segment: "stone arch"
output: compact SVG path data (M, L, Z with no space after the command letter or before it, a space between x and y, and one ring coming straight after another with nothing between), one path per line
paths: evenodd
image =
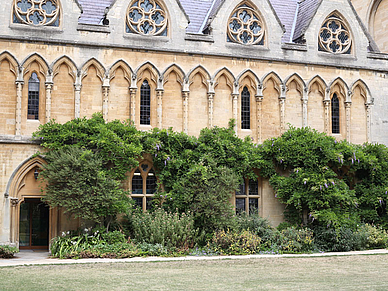
M303 99L305 99L305 91L306 85L304 81L300 75L295 73L286 78L284 82L286 87L285 110L285 125L291 124L296 127L304 127L304 118L306 118L303 111L303 103L308 101Z
M74 82L76 81L78 70L76 65L74 61L69 57L65 55L64 55L60 57L53 62L50 67L53 73L53 77L55 77L59 72L60 67L64 64L68 67L69 71L69 75L73 78Z
M279 95L279 97L283 95L283 92L285 88L284 83L281 78L276 72L272 71L273 72L268 73L262 78L263 90L265 89L268 81L272 80Z
M148 71L150 75L149 78L150 79L149 81L153 82L155 85L155 89L158 87L161 75L159 70L157 69L155 65L148 61L146 62L145 62L138 67L137 67L135 71L135 75L137 79L136 83L137 83L143 78L143 74L147 71Z
M52 72L52 80L55 85L55 90L52 90L51 97L51 107L50 118L55 120L59 123L64 123L71 120L75 117L75 102L74 85L77 80L78 70L76 65L74 61L68 56L64 55L54 61L51 66Z
M324 101L326 97L326 93L327 85L323 78L318 75L313 76L307 83L308 102L307 107L307 122L308 126L317 130L320 132L325 132L325 110Z
M109 98L107 102L108 110L108 114L107 120L109 121L117 119L124 121L130 118L131 107L130 88L132 88L132 79L134 75L133 71L129 64L123 59L119 59L114 63L110 67L107 72L107 76L109 80Z
M109 77L109 81L110 80L114 79L116 70L119 68L121 68L125 74L125 79L129 82L127 83L131 84L131 79L134 74L134 73L131 67L125 60L121 59L119 60L118 60L108 69L107 73Z
M261 81L260 80L256 73L254 72L250 69L247 69L243 71L237 76L236 81L239 85L240 90L241 89L242 83L246 77L250 82L250 86L253 91L255 94L259 94L261 92L258 92L262 87Z
M357 80L351 84L350 89L353 95L356 88L359 87L361 91L361 93L364 99L366 104L372 104L374 103L374 99L371 95L369 87L366 84L362 79L359 79Z
M169 65L161 74L161 78L163 79L163 85L168 82L168 77L171 72L175 72L179 79L180 84L183 85L183 83L185 79L185 74L182 68L178 65L174 63L174 64Z
M198 73L201 76L202 82L207 88L209 92L209 82L211 78L211 76L207 69L202 66L203 65L199 65L197 66L188 72L185 78L188 83L189 81L189 85L193 84L194 78Z
M209 111L208 106L208 99L209 93L214 93L213 88L210 88L210 81L211 77L208 71L202 65L198 65L192 69L186 74L185 78L185 82L187 86L190 91L190 96L188 99L189 106L188 107L188 132L190 135L194 135L198 136L202 128L204 128L208 126Z
M284 84L286 85L286 89L287 91L289 90L289 86L292 82L296 82L297 86L297 89L301 95L302 97L303 95L303 91L305 90L306 86L306 84L302 77L297 73L293 73L293 74L289 76L284 80Z
M105 76L106 70L104 66L95 58L93 57L84 63L81 67L81 80L85 78L87 76L89 68L92 66L94 66L96 70L97 74L97 75L100 79L102 83L103 81Z
M0 65L2 61L6 60L9 62L10 66L10 71L16 76L14 77L18 77L18 72L19 64L17 60L11 53L7 51L3 51L0 55Z
M232 92L234 91L234 87L236 79L234 75L227 67L224 67L216 71L212 78L212 79L214 83L214 88L216 88L218 84L218 79L219 81L220 77L225 76L225 77L227 81L227 85L231 88Z
M387 19L385 11L388 5L387 0L372 0L369 6L366 17L366 24L368 27L369 32L373 38L377 45L379 50L383 52L388 52L388 47L386 35L387 31L383 29ZM376 29L376 24L381 25L380 29Z
M312 92L311 91L312 85L314 85L316 83L318 86L319 92L323 95L321 96L325 96L326 87L327 89L328 87L328 86L324 80L320 75L316 75L310 79L307 83L306 85L308 89L308 93Z
M39 54L38 53L34 53L24 59L21 66L24 68L23 75L24 76L29 72L31 65L35 62L39 65L40 71L41 74L45 76L46 76L49 71L49 65L47 61Z
M32 156L21 163L13 172L8 182L5 195L9 202L10 222L10 243L19 247L19 228L20 204L28 198L40 198L44 195L39 186L40 182L35 179L34 174L35 170L39 171L46 162L41 156ZM49 240L57 235L58 214L57 209L50 209L49 214Z
M334 94L333 90L336 90L342 95L343 99L344 102L351 101L350 98L351 98L348 93L349 91L349 87L345 81L340 77L337 77L329 83L328 88L330 88L330 95ZM339 88L334 88L337 86ZM331 99L331 96L330 97Z

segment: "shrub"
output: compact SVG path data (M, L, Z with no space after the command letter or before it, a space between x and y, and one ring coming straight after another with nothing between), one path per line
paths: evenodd
M287 253L292 253L311 252L314 248L314 244L313 233L310 229L306 228L298 229L294 227L290 227L281 231L281 232L277 231L275 237L274 242L277 246L280 252Z
M132 257L138 254L139 252L135 245L126 242L125 235L117 231L109 232L107 233L103 230L99 229L91 230L86 229L82 232L78 231L73 233L64 234L64 236L54 238L51 243L51 253L54 257L63 258L89 258L106 257L115 258Z
M137 246L141 251L140 255L159 256L166 256L170 254L170 250L166 247L161 244L151 244L143 242L144 243L141 243L137 244Z
M240 254L253 254L259 252L261 239L255 234L248 230L237 231L233 231L227 230L228 231L220 230L222 231L215 232L211 241L209 245L213 248L215 252L219 252L221 254L229 254L233 255Z
M203 235L194 226L194 219L191 213L186 214L184 213L180 214L176 213L167 212L162 209L157 209L153 212L149 212L141 213L142 212L133 213L131 217L129 217L130 229L133 238L138 242L143 242L151 244L159 244L168 248L175 248L179 250L184 250L194 246L197 240L201 240Z
M360 239L361 243L361 248L364 249L368 249L383 248L387 247L388 235L387 231L376 227L369 224L363 224L359 229L357 233Z
M270 246L274 236L275 230L271 225L268 219L260 217L258 214L249 215L243 214L236 216L238 230L242 231L243 230L249 230L256 235L260 237L262 246L265 244L268 248Z
M14 254L18 252L18 250L17 248L6 245L0 245L0 258L13 258L14 256Z
M317 227L314 229L315 237L315 241L317 248L323 251L343 252L344 251L360 250L364 248L363 245L363 239L359 232L351 228L345 226L335 229L333 228Z

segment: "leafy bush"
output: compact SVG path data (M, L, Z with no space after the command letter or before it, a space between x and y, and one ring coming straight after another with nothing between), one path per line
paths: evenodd
M180 214L176 213L167 212L162 209L157 209L153 212L134 212L132 216L128 217L130 226L131 238L139 242L144 242L150 244L159 244L168 248L175 248L179 250L184 250L194 246L197 240L202 239L201 234L198 229L194 227L194 216L190 213L186 214L184 213Z
M126 192L120 188L120 182L113 179L103 170L103 159L89 150L83 150L76 147L69 147L53 151L48 152L46 159L48 163L44 167L44 169L41 174L46 183L44 200L52 207L64 207L65 211L75 217L93 221L97 223L107 222L108 227L117 214L124 212L129 208L129 201Z
M385 248L388 246L387 244L388 240L388 235L387 231L380 228L378 228L369 224L365 224L360 227L358 231L358 234L361 240L362 240L361 247L366 249Z
M209 246L211 246L214 251L223 254L237 255L238 254L253 254L259 252L261 239L255 234L248 230L237 231L233 231L227 230L228 231L220 230L222 231L215 232Z
M132 257L138 255L139 251L134 244L126 243L125 235L117 231L110 232L101 231L98 229L90 230L86 229L83 231L79 231L72 233L65 234L61 237L57 237L52 240L50 249L53 256L60 258L87 258L108 257L113 258Z
M12 247L7 245L0 245L0 258L13 258L15 253L19 252L19 251L16 247Z
M274 242L277 246L280 252L287 253L295 253L310 252L314 250L314 242L313 233L310 229L306 228L299 229L292 227L282 230L281 232L277 231L275 237Z
M246 215L244 212L243 214L236 216L238 230L242 231L243 230L249 230L260 238L262 247L270 247L270 246L275 234L275 229L271 225L268 219L261 217L257 214Z

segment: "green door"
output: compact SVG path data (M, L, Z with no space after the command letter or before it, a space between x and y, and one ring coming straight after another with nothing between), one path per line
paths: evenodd
M26 199L20 206L20 212L19 235L19 245L21 249L47 249L49 242L49 207L39 199Z

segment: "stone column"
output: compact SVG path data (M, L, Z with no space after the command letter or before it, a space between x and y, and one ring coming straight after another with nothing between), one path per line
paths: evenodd
M330 100L324 100L324 129L326 134L328 135L330 131Z
M256 95L256 99L257 115L257 141L258 143L262 143L262 131L261 133L262 125L262 106L263 96L261 95Z
M366 104L366 118L367 138L367 142L371 142L371 124L372 108L372 104Z
M235 121L234 132L235 130L236 136L237 134L237 130L238 114L238 98L239 94L237 93L233 93L232 96L233 102L232 107L233 105L233 117Z
M183 129L184 133L188 134L188 107L189 91L182 91L183 103Z
M286 91L286 87L285 85L281 85L281 93L279 98L280 116L280 134L283 134L285 131L285 108L286 94L285 96Z
M208 95L208 127L211 128L213 127L213 107L214 97L215 93L209 92Z
M81 94L81 90L82 86L81 83L76 83L74 84L75 94L75 113L74 111L75 118L80 118L80 112Z
M331 133L330 126L330 102L331 104L330 97L330 88L326 88L325 93L324 106L324 129L326 134L329 135L330 131Z
M303 91L303 96L301 102L302 100L302 117L303 115L302 125L303 127L307 127L308 125L308 89L306 86Z
M130 111L130 118L132 122L136 125L135 119L136 113L136 96L137 88L135 88L131 87L130 89L129 87L130 93L130 102L131 106Z
M51 117L51 95L53 86L53 82L48 81L48 82L45 83L46 89L46 123L48 123L50 121Z
M164 90L162 89L158 89L156 90L157 100L157 127L161 129L162 129L163 123L163 100Z
M345 102L346 118L346 138L350 143L351 133L351 103L352 102L349 101Z
M17 80L16 82L17 96L16 101L17 99L16 108L16 113L15 120L16 118L15 129L15 135L21 135L21 117L22 99L22 93L23 89L24 81Z
M10 239L11 243L16 243L17 239L17 235L18 233L16 227L17 229L18 213L18 208L19 200L18 198L10 197L11 207L11 213L10 232Z
M108 119L109 103L109 94L110 86L105 84L102 86L103 92L103 117L106 123L107 121L108 123Z

